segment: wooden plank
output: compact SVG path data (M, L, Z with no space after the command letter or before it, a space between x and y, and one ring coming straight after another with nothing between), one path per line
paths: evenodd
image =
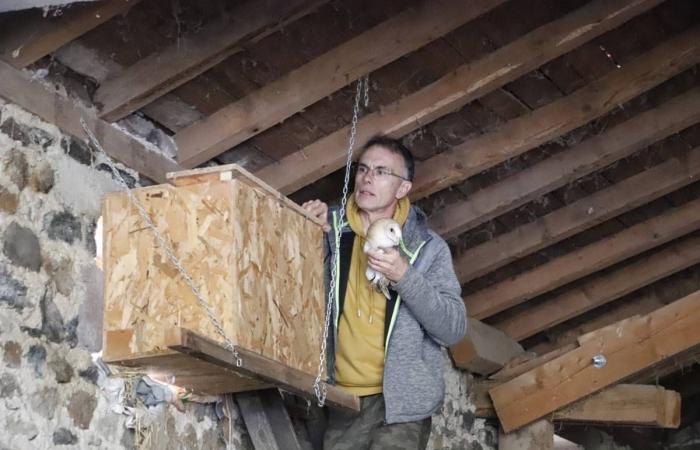
M513 261L551 245L658 198L697 180L700 175L700 146L679 157L676 157L571 204L477 246L467 250L454 259L455 270L459 280L463 283L484 275ZM700 120L700 94L696 103ZM639 128L639 133L644 133L643 129Z
M15 68L23 68L45 56L115 16L124 13L142 0L104 0L84 5L73 5L57 17L45 18L41 10L35 11L36 15L29 21L17 21L13 23L8 23L0 33L0 58Z
M533 269L502 282L476 292L464 298L470 316L479 319L485 318L582 277L590 274L700 228L700 216L697 212L700 207L700 199L698 199L603 239L554 259Z
M700 263L700 237L690 236L646 258L586 281L583 285L576 287L527 309L514 316L496 321L493 325L514 339L521 340L621 297L625 295L693 265Z
M244 168L236 164L228 164L219 166L173 172L166 174L168 181L175 186L184 186L204 182L231 180L235 178L243 181L250 185L261 189L284 205L292 209L313 222L320 226L326 225L299 205L273 188L268 184Z
M411 197L415 199L424 197L461 181L572 130L610 111L614 108L700 62L700 26L672 38L626 64L623 68L612 72L567 96L536 110L531 114L511 120L499 130L477 137L453 148L450 152L442 153L417 165Z
M660 106L638 115L619 125L499 182L470 195L468 199L450 204L429 219L430 227L447 239L451 238L538 198L543 195L630 155L637 151L686 128L700 121L700 88L696 88L664 103ZM462 282L481 275L490 269L481 265L487 265L494 259L486 254L484 258L468 258L468 274L460 273ZM590 202L598 217L613 214L607 210L601 211L596 203ZM522 256L529 246L524 245L511 254L515 257ZM644 203L636 203L631 209ZM571 229L571 235L579 231ZM556 242L553 236L551 243Z
M295 431L291 420L278 391L275 389L262 391L240 393L236 395L236 401L238 405L255 450L275 450L279 449L302 450L311 450L309 445L299 439Z
M77 39L65 45L53 53L53 57L72 70L79 73L92 78L101 84L110 76L114 76L124 70L123 66L117 62L100 54L97 50L89 48ZM168 93L144 106L142 110L145 115L172 131L177 131L202 118L202 114L193 107L187 104L174 94Z
M167 331L167 338L170 343L169 348L207 362L221 366L260 380L266 383L277 385L283 389L309 399L315 400L313 386L315 376L280 364L270 359L241 347L236 347L242 360L242 367L237 367L232 353L220 344L181 328L174 328ZM330 406L359 412L360 408L359 398L334 385L328 385L326 404Z
M480 0L474 1L434 0L408 9L324 54L301 67L224 108L205 119L177 133L175 139L179 148L178 161L185 166L193 167L223 152L287 118L360 77L389 63L417 49L495 7L505 0Z
M118 120L192 79L219 63L231 55L242 50L245 45L260 39L280 29L289 23L309 13L325 2L325 0L277 0L257 1L253 0L237 5L230 14L231 19L208 25L202 32L181 38L177 42L166 48L139 61L103 83L95 93L95 103L100 104L100 118L112 122Z
M596 0L556 21L546 24L511 43L478 60L464 65L433 83L418 91L382 108L378 112L366 115L359 121L357 139L362 142L379 133L399 137L417 129L434 120L464 106L471 101L566 53L584 43L616 27L637 15L657 5L660 1ZM258 175L287 195L343 166L349 127L345 127L261 170Z
M529 360L513 366L507 365L501 370L493 374L488 378L491 380L505 380L514 378L519 375L556 358L576 348L577 344L569 344Z
M458 343L450 347L450 353L455 364L458 368L482 375L488 375L499 370L512 358L523 353L523 348L511 338L495 328L470 318L467 327L467 335Z
M49 91L38 81L32 79L31 74L19 71L0 60L0 97L21 107L58 127L64 132L82 140L85 140L85 133L80 122L81 117L93 131L108 155L152 179L160 182L165 181L165 172L180 170L179 166L156 149L145 145L104 121L95 116L93 111L71 99L67 99L57 92Z
M516 378L493 388L489 391L502 427L508 432L534 421L578 400L605 388L675 355L700 347L700 327L696 326L700 318L700 290L646 316L626 320L592 334L580 347L566 354ZM606 363L601 367L594 367L593 358L596 354L606 357Z
M553 423L586 424L596 424L624 426L650 426L664 428L678 428L680 421L680 414L681 398L678 392L667 390L660 386L637 384L619 384L608 388L554 412L548 417ZM497 416L487 391L496 385L481 382L472 387L472 400L477 406L475 416L482 418L496 418Z
M498 450L549 450L554 449L554 427L551 421L545 420L541 420L510 433L504 433L503 430L499 430L498 445Z

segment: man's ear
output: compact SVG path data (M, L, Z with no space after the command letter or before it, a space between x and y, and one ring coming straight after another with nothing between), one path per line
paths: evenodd
M412 187L412 182L404 180L403 180L400 185L397 191L395 196L397 200L398 200L406 196L410 191Z

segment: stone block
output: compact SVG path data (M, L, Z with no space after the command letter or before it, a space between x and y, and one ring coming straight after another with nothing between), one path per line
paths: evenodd
M3 212L7 214L14 214L16 213L19 201L17 194L11 192L4 187L0 185L0 212Z
M33 271L38 272L42 262L41 250L39 241L33 231L28 228L19 225L15 222L12 222L3 234L3 253L13 264Z
M63 211L55 212L55 211L47 214L44 218L44 229L47 231L49 238L56 240L60 240L70 244L82 238L82 225L81 221L68 211Z

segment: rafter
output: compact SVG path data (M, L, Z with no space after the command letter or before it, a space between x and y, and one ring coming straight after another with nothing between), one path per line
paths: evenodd
M578 400L634 375L669 358L700 347L700 327L696 326L700 318L700 290L646 316L633 317L579 338L580 347L560 357L489 390L490 395L503 429L508 432L534 421ZM593 356L605 356L605 363L597 368L593 363Z
M584 198L484 243L469 249L454 259L454 266L459 279L463 283L486 274L515 260L561 241L569 237L696 181L700 175L700 147L680 156L672 158L667 161ZM551 169L550 177L562 176L554 164L541 164L531 170L527 170L518 175L537 183L535 175L539 174L543 184L549 182L546 169ZM586 158L588 148L578 146L572 149L575 153L563 155L560 161L575 162L581 157ZM700 88L693 95L683 96L677 100L690 100L689 105L696 110L696 120L700 120ZM662 108L657 112L669 115L652 115L659 123L669 119L672 123L680 117L671 108ZM598 148L616 151L616 142L625 142L625 138L615 141L601 140ZM645 135L649 129L632 127L627 131L635 131L627 135ZM517 182L507 187L514 192L520 186L527 196L528 188ZM567 173L580 174L575 168ZM635 125L641 125L643 121L633 121ZM496 192L504 190L496 188Z
M418 91L382 108L379 112L366 115L358 123L358 141L363 141L378 133L383 133L398 137L415 130L429 122L460 108L471 101L566 53L660 3L658 0L630 2L626 0L596 0L560 19L540 27L511 43L476 61L465 64L449 74ZM256 175L273 184L277 189L287 195L341 167L344 163L349 125L259 171Z
M662 43L650 51L625 64L625 66L597 80L567 96L536 110L531 114L511 120L499 130L478 137L453 148L450 152L441 153L417 166L412 198L421 198L460 182L471 176L505 161L574 129L610 111L621 104L700 62L700 27L696 27Z
M105 81L95 93L95 102L101 106L100 117L111 122L119 119L140 108L197 76L237 52L243 50L244 45L264 37L280 29L289 22L309 13L327 0L286 0L260 1L252 0L239 5L230 13L231 19L212 24L196 35L185 37L163 50L148 56L122 71L116 76Z
M40 10L30 21L18 21L8 24L7 28L0 31L0 59L17 68L23 68L36 61L117 15L125 12L142 0L105 0L84 5L74 6L65 10L60 16L49 18L43 17Z
M628 156L635 152L688 127L700 121L700 87L676 97L653 109L637 115L625 122L516 174L470 195L468 199L450 204L430 217L430 226L445 238L451 238L538 198L545 194ZM460 272L462 281L484 273L485 265L493 262L493 258L469 259L465 267L469 272L469 276ZM511 247L507 254L516 256L515 247ZM596 212L600 212L596 204L590 204Z
M581 248L573 251L514 277L476 292L464 298L471 318L483 319L580 278L588 275L700 228L700 198L643 222Z
M450 353L456 366L467 371L484 375L488 375L501 369L508 361L524 352L523 348L511 338L499 330L474 319L469 318L466 336L457 344L450 347Z
M495 7L505 0L486 0L470 1L438 0L423 3L420 7L410 8L326 53L310 62L215 113L206 119L179 132L175 137L179 150L178 160L184 165L190 167L204 162L287 118L344 86L348 83L426 44Z
M157 181L164 182L166 172L180 170L177 164L156 150L147 147L118 129L95 116L94 112L71 99L67 99L56 92L49 91L38 81L32 80L31 75L20 71L0 60L0 96L47 121L54 124L63 131L82 140L86 138L79 119L84 118L89 127L93 130L108 154L129 167Z
M516 340L521 340L614 300L700 262L700 237L694 236L684 239L648 257L605 274L596 276L583 284L529 308L516 315L496 321L492 324Z

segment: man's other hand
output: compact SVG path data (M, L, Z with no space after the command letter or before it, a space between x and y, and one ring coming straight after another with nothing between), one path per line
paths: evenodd
M319 220L324 224L322 227L323 231L327 233L331 230L331 226L328 223L327 217L328 213L328 205L320 200L312 200L306 202L302 204L302 208L303 208Z
M398 282L403 276L408 269L409 265L407 261L401 255L399 251L395 248L391 248L383 251L367 251L368 260L368 264L370 268L385 275L391 282Z

